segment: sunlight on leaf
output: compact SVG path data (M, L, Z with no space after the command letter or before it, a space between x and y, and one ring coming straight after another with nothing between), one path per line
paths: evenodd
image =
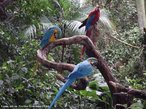
M81 90L80 93L81 95L91 98L95 99L99 99L99 97L98 96L94 96L96 95L96 91L95 90L93 91Z
M138 102L134 103L130 106L130 109L143 109L144 108L143 105L140 100Z

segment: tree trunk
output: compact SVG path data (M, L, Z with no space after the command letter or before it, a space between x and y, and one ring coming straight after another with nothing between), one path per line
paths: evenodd
M146 27L146 21L145 16L146 18L145 13L145 5L144 0L136 0L137 11L138 17L138 22L140 29L141 33L143 33L143 28Z

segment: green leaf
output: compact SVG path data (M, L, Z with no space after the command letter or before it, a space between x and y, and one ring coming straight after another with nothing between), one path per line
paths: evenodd
M143 103L142 105L141 101L137 101L139 102L134 103L129 107L132 109L143 109Z
M94 99L98 99L100 98L96 95L96 91L94 90L90 91L82 90L80 91L80 95L87 97L94 100Z
M27 99L25 101L26 104L30 104L32 101L33 100Z
M89 84L89 88L91 88L93 90L98 90L99 88L98 82L95 80L96 81L91 81Z

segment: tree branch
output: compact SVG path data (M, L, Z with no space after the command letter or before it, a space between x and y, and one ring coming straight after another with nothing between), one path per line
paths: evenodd
M108 36L121 43L131 47L133 48L140 49L142 47L136 46L131 44L121 40L114 36L109 35L111 36L109 36L108 34Z
M45 66L48 68L52 68L60 71L63 70L67 70L71 71L74 67L74 65L65 63L61 63L51 62L47 60L46 56L49 52L49 51L57 46L66 45L76 44L80 44L86 46L86 48L95 54L95 58L97 58L99 62L99 65L97 66L100 71L105 79L108 85L109 81L113 81L116 82L116 80L112 75L111 71L108 66L105 60L101 57L100 53L96 51L94 44L92 42L87 36L83 35L75 35L75 36L68 38L63 38L52 43L48 44L44 50L39 50L37 51L37 55L39 62L40 62Z
M146 99L146 92L138 90L133 89L131 88L127 88L118 83L116 79L113 76L111 71L108 66L107 62L103 59L99 52L96 50L94 45L90 39L87 36L83 35L77 35L67 38L63 38L54 42L49 44L46 48L42 50L38 50L37 53L38 61L45 66L50 69L51 68L61 71L64 70L72 71L75 66L76 65L65 63L60 63L48 61L46 57L50 50L58 46L64 45L79 44L86 46L86 49L93 53L95 57L96 58L98 59L98 63L96 66L99 70L103 76L109 87L111 94L113 98L113 103L115 107L117 103L118 104L122 104L124 103L130 105L130 104L133 99L133 97L139 98ZM80 81L80 84L73 84L72 87L79 90L87 88L86 87L89 79L85 78ZM64 82L66 81L62 75L59 75L56 77ZM120 99L119 97L120 95ZM126 94L123 94L124 93Z

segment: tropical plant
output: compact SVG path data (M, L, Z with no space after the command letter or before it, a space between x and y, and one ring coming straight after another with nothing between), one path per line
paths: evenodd
M139 89L146 89L145 85L146 81L145 80L146 76L141 73L141 69L139 66L141 63L141 57L140 59L142 48L137 49L136 47L140 47L141 43L140 37L142 36L139 31L137 19L137 13L135 1L131 0L125 0L121 1L117 0L96 0L88 1L87 3L92 5L88 5L85 3L84 7L80 7L78 3L71 0L30 0L32 1L24 0L15 0L8 5L5 9L8 14L8 18L0 22L0 88L0 105L3 106L24 106L24 105L32 107L42 106L44 108L49 105L51 101L57 92L59 88L62 83L56 79L56 71L46 69L46 68L38 63L36 57L36 52L39 47L39 42L45 30L52 25L56 24L60 26L65 33L63 35L66 37L70 37L77 34L85 34L84 29L79 30L78 28L81 23L80 23L86 16L89 11L93 8L92 4L95 2L99 2L103 1L103 6L101 12L101 16L98 26L101 32L99 40L97 44L97 48L105 58L107 61L114 74L122 83L134 88ZM56 106L56 108L71 108L75 107L77 108L84 109L100 107L104 109L112 109L111 96L108 88L99 72L100 71L96 71L97 74L90 78L91 80L89 85L86 90L76 91L70 88L69 89L66 94L62 96ZM72 63L76 64L82 60L79 58L81 46L77 45L70 46L66 46L64 49L64 62ZM61 61L62 47L56 47L48 56L49 60ZM145 101L136 99L131 106L132 109L139 108L145 108ZM63 73L68 74L68 71ZM130 46L124 43L132 45ZM67 97L70 95L71 97Z

